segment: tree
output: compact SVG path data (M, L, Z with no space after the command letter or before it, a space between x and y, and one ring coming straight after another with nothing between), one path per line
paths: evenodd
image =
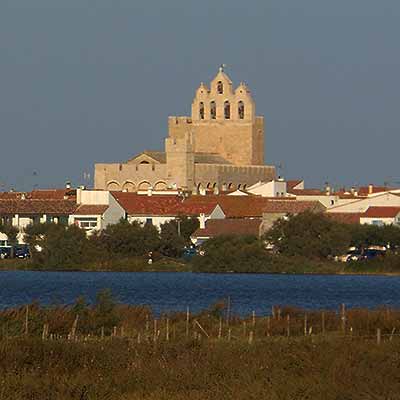
M121 220L118 224L110 225L99 235L98 241L108 253L114 256L143 256L158 249L160 245L160 241L157 229L152 225L147 224L142 227L138 222L129 223L127 220Z
M160 238L161 238L160 251L163 254L170 257L181 257L185 246L189 246L191 243L190 237L199 226L199 222L197 218L179 217L179 219L175 219L167 222L161 225Z
M17 236L19 232L19 230L15 227L11 225L7 224L0 224L0 232L8 236L7 237L7 238L10 245L13 245L17 243Z
M37 254L37 261L50 267L72 267L83 264L87 260L86 256L85 247L87 244L86 232L80 228L74 225L66 227L62 225L53 224L53 225L49 227L41 243L43 247L43 251Z
M274 223L273 227L265 234L265 239L270 242L275 246L279 253L291 256L297 255L312 258L318 258L323 259L330 255L336 255L341 253L347 249L351 240L351 235L350 228L343 224L333 221L323 214L317 214L307 211L296 215L289 216L288 219L280 219Z
M204 255L197 255L193 260L194 269L200 271L227 272L255 272L264 270L266 265L270 262L270 258L265 249L262 241L255 236L225 235L227 236L219 236L210 239L205 242L202 248Z

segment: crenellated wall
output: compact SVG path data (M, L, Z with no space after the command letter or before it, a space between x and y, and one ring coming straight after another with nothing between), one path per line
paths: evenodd
M167 183L167 168L166 164L138 164L117 163L113 164L95 164L95 188L105 190L126 190L132 192L141 189L147 189L150 185L154 188L158 187L166 189Z
M195 164L195 183L197 188L213 188L214 185L220 189L224 188L229 189L245 188L259 181L268 181L274 179L276 174L274 166L239 166L210 164Z

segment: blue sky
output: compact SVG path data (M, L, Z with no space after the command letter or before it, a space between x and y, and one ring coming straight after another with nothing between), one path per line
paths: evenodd
M266 119L266 162L282 165L282 174L290 178L303 177L308 186L321 186L326 180L336 186L400 181L398 154L399 147L400 59L400 2L396 0L248 0L244 1L138 0L1 0L0 5L0 190L11 188L29 190L35 187L60 187L69 179L75 184L84 183L83 172L93 173L94 162L122 161L145 149L162 149L167 130L167 115L188 115L196 86L202 81L208 82L215 74L219 64L224 63L234 83L244 81L250 86L257 105L257 113Z

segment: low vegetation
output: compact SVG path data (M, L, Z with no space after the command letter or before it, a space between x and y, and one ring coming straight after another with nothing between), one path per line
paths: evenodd
M276 222L263 237L230 235L217 237L209 240L201 246L201 253L189 260L184 258L184 249L191 245L190 236L198 227L198 220L182 217L179 222L171 221L161 226L161 232L151 225L142 225L125 221L110 226L100 233L87 237L84 231L75 226L65 226L53 224L31 225L26 230L26 237L31 249L32 259L25 261L0 261L0 268L37 269L130 271L184 271L207 272L276 273L322 273L326 274L349 273L400 273L400 229L396 226L349 225L339 223L322 214L305 212ZM362 249L372 245L387 247L386 256L374 259L343 263L335 261L335 257L342 255L352 246Z
M396 226L351 225L338 223L325 215L305 212L300 214L276 221L271 229L260 239L253 237L221 236L208 241L203 245L204 256L197 256L193 261L194 271L213 272L306 273L400 273L400 256L398 252L400 245L400 228ZM341 263L334 261L335 257L345 253L352 245L361 248L366 248L371 245L389 247L385 257L348 263Z
M181 258L185 247L190 244L190 236L198 227L198 220L182 217L179 222L171 221L162 225L160 233L154 226L146 224L143 226L136 222L130 223L122 219L118 224L111 225L98 234L94 234L88 237L85 231L76 226L65 226L58 224L42 224L27 226L26 231L26 240L30 247L32 258L24 264L37 269L52 269L117 270L146 271L163 270L168 265L168 270L177 271L187 270Z
M155 316L149 308L116 304L108 290L98 293L95 305L88 305L82 297L69 307L53 306L43 308L36 304L0 311L0 400L89 399L207 400L211 398L228 399L355 399L396 399L400 390L398 375L398 365L400 350L400 311L387 308L368 310L308 311L287 307L274 307L268 316L252 315L240 318L231 314L226 302L222 302L196 315L181 313Z

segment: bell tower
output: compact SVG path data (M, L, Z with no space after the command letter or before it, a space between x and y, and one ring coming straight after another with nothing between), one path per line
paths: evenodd
M264 122L263 117L257 117L255 113L255 105L249 89L244 83L240 83L238 87L234 90L232 82L221 65L217 74L210 83L209 87L203 83L197 88L192 104L192 112L191 121L195 135L194 146L195 152L208 153L217 153L233 164L238 165L264 165Z

